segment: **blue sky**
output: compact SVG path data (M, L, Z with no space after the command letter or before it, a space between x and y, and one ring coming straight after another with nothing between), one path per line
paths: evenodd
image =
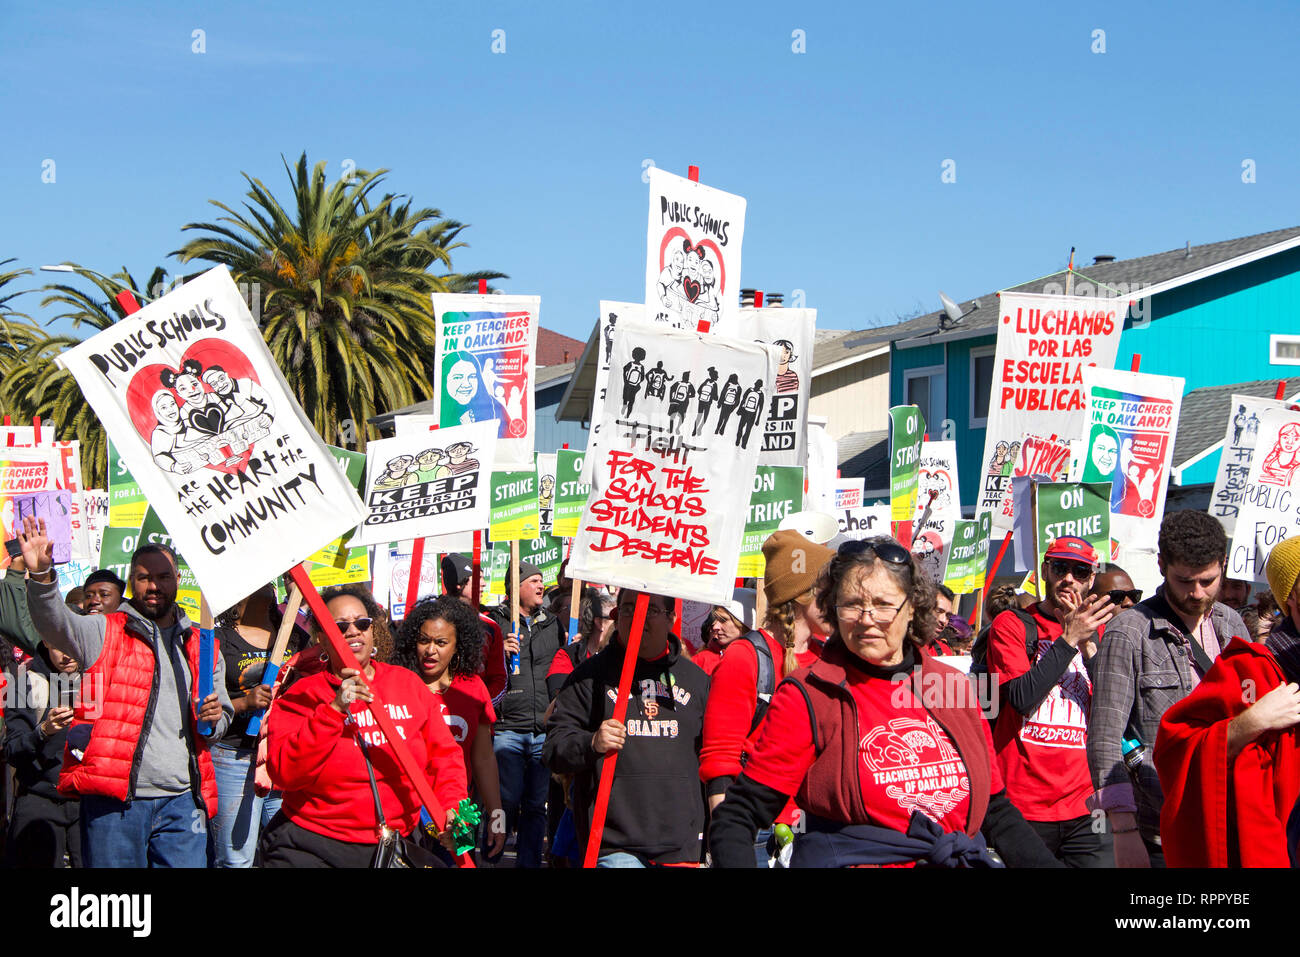
M8 200L0 214L0 254L28 267L70 259L106 273L125 265L144 275L186 239L180 225L215 215L207 200L240 201L245 170L285 199L289 185L279 157L326 159L333 179L349 158L362 168L389 168L387 187L472 225L455 266L504 270L503 290L542 296L542 324L585 340L601 299L642 300L647 206L643 161L684 175L689 163L701 166L701 181L747 197L743 285L787 293L801 288L824 328L860 328L938 306L938 289L963 300L1059 269L1073 244L1083 264L1100 252L1129 257L1300 224L1300 154L1295 121L1294 46L1300 11L1294 4L1000 4L715 3L701 6L611 3L135 3L127 1L0 6L0 100L10 133L0 160ZM942 163L955 162L956 183L941 183ZM204 30L206 53L193 53L193 30ZM505 53L492 53L493 30L504 30ZM806 53L792 53L794 30L804 30ZM1093 30L1105 30L1105 53L1093 53ZM1241 182L1246 159L1255 161L1256 183ZM46 159L55 160L55 183L41 182ZM34 295L16 305L42 316Z

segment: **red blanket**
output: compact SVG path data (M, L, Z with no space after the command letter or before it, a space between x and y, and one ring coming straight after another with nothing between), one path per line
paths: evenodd
M1230 766L1227 753L1228 722L1286 679L1274 656L1262 645L1234 638L1196 689L1189 696L1169 708L1162 719L1153 757L1165 797L1161 817L1162 844L1167 864L1172 867L1289 867L1285 827L1300 790L1300 741L1295 728L1266 733L1245 747Z

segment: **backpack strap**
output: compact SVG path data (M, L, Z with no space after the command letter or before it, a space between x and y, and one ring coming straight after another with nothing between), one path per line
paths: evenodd
M771 652L766 640L760 632L754 629L742 637L754 648L757 660L758 673L756 685L757 696L755 712L751 724L750 735L756 730L766 713L776 686L775 675L775 666Z
M781 683L782 685L789 684L797 690L804 699L807 709L812 733L815 752L820 754L823 749L823 744L821 740L817 723L816 714L807 689L801 681L793 677L786 677Z
M1024 628L1027 658L1031 669L1037 658L1039 640L1037 625L1033 615L1018 606L1009 610L1021 621Z

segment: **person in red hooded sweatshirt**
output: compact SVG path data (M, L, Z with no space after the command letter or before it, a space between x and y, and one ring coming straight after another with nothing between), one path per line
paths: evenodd
M381 610L368 591L361 586L347 585L325 590L321 596L363 672L333 663L333 669L304 676L281 693L268 717L268 768L274 784L284 792L281 810L263 832L260 847L263 867L370 867L380 840L380 826L367 760L372 766L385 826L408 836L418 825L421 802L370 711L351 708L355 701L371 702L377 693L415 761L424 766L449 825L460 802L467 796L467 777L461 749L451 736L439 706L418 676L406 669L373 660L377 637L388 638Z
M781 530L769 537L762 546L765 559L764 591L767 602L766 629L754 630L728 643L711 676L710 694L704 720L703 744L700 757L700 776L706 786L710 813L721 804L728 789L741 772L753 748L774 689L785 676L816 661L829 629L814 600L813 589L819 572L836 555L832 549L811 542L794 530ZM761 866L767 866L770 828L762 828L756 836L755 853ZM787 825L794 824L792 803L776 820Z
M1300 538L1287 538L1272 549L1265 569L1271 591L1287 615L1261 644L1234 637L1192 693L1165 711L1152 756L1165 797L1161 812L1161 839L1168 867L1289 867L1287 822L1300 795L1300 599Z

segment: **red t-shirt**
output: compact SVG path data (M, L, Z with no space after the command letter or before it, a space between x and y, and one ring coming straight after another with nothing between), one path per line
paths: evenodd
M478 617L483 631L484 639L484 662L483 669L480 673L492 703L498 704L505 693L507 681L503 633L495 621L488 616L480 613Z
M964 830L969 810L969 778L957 748L907 688L905 701L900 706L893 701L898 685L877 677L871 677L849 668L848 681L858 709L859 772L864 804L877 824L904 831L914 807L949 832ZM754 753L744 772L755 781L787 795L796 795L815 758L811 721L803 694L787 684L777 690L762 726ZM997 794L1003 787L986 722L982 721L991 768L990 794Z
M741 753L745 748L753 719L757 707L758 659L754 646L746 638L738 638L728 644L711 674L709 695L704 718L702 746L700 754L700 777L706 783L714 778L738 776L741 771ZM761 631L773 660L774 681L773 690L783 677L784 648L765 631Z
M1086 800L1094 791L1087 758L1086 741L1092 687L1081 656L1076 654L1067 670L1030 717L1023 717L1002 698L993 737L1000 767L1007 784L1008 797L1029 821L1064 821L1088 815ZM1002 612L993 621L988 650L988 672L1003 682L1022 676L1030 670L1023 625L1013 612ZM1038 602L1025 610L1033 615L1038 629L1038 654L1040 658L1063 632L1063 624L1043 613Z
M453 739L462 749L468 783L472 783L471 749L480 726L495 724L496 716L484 682L477 676L462 676L455 677L448 689L432 692Z
M711 677L721 660L725 646L719 645L715 640L711 640L704 648L695 653L691 660L694 664Z

